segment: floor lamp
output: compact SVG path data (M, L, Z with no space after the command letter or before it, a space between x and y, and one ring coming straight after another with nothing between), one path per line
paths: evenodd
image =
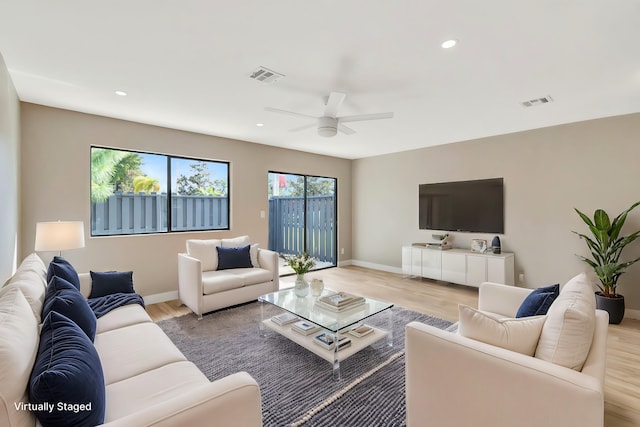
M35 251L58 251L58 255L61 255L62 250L67 250L81 248L85 247L84 238L84 225L83 221L56 221L52 222L38 222L36 225Z

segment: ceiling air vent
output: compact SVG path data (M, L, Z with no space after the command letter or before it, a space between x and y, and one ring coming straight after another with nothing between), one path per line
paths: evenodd
M249 76L250 78L263 83L268 84L272 83L284 76L284 75L276 72L261 66L257 69Z
M545 96L547 97L538 98L522 102L521 104L525 107L529 107L546 104L547 103L553 102L553 98L550 96Z

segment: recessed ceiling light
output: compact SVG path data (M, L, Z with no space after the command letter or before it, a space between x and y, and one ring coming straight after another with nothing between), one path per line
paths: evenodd
M115 92L116 95L123 96L127 96L127 93L123 91L117 90Z
M458 42L458 40L454 39L450 39L452 40L448 40L442 43L441 46L442 48L447 49L454 47Z
M261 127L265 126L264 125L263 123L257 123L256 126Z

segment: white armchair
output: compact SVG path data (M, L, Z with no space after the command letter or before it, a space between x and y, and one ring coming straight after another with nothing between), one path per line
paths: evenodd
M221 240L191 240L187 242L187 253L178 253L178 271L179 297L182 303L188 307L201 319L203 314L212 311L238 304L255 300L261 295L272 292L277 291L279 287L279 271L278 254L273 251L252 247L252 267L224 269L218 269L216 248L220 246L233 247L228 245L237 245L237 239L223 239Z
M466 426L523 427L555 426L560 427L602 427L604 412L604 386L608 315L605 311L596 310L593 339L584 367L578 371L537 358L501 348L416 322L409 323L406 328L406 397L408 426L462 427ZM514 317L520 305L531 290L495 284L483 283L479 292L479 310L498 314L504 317Z

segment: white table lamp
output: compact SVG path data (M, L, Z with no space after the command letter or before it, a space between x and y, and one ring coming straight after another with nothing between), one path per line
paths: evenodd
M62 250L67 250L81 248L85 247L84 238L84 223L81 221L57 221L53 222L40 222L36 224L35 251L57 251L60 256Z

